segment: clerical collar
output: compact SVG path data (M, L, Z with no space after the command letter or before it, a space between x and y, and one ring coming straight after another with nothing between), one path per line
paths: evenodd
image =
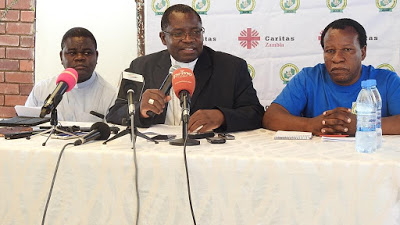
M79 83L77 83L75 87L79 89L85 88L94 83L96 79L97 74L96 74L95 70L92 74L92 76L87 80L83 82Z
M170 55L171 61L171 65L178 65L182 68L188 68L192 70L193 71L195 66L198 59L199 58L197 58L191 62L188 63L180 62L176 60L171 56Z

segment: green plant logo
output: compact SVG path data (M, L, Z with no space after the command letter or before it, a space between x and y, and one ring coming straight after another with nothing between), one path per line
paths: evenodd
M376 5L379 9L380 12L392 12L392 9L394 9L397 3L397 0L376 0Z
M163 15L163 14L165 11L170 5L169 0L152 0L152 9L155 13L157 15Z
M236 7L240 13L241 14L251 14L255 7L256 3L256 1L254 0L236 0Z
M287 84L293 76L299 72L299 70L297 66L291 63L286 63L288 64L283 65L280 70L280 79L284 82L282 83Z
M284 9L284 13L296 13L300 5L300 0L280 0L280 5L282 9L283 11Z
M192 3L192 8L198 12L198 14L201 14L206 15L209 10L210 6L210 0L193 0Z
M327 7L330 9L331 13L335 13L337 12L342 13L345 8L346 8L347 4L347 0L327 0L326 3L327 3Z

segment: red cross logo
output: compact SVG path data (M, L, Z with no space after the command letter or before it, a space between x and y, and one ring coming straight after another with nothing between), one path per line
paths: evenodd
M253 48L257 46L260 40L259 34L256 30L249 28L247 28L247 29L240 32L240 37L238 37L239 42L240 40L240 45L245 48L249 49Z

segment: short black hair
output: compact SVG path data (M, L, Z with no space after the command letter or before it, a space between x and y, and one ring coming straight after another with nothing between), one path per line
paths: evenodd
M65 43L68 38L75 37L85 37L89 38L93 41L96 51L97 49L97 44L96 40L94 36L90 31L85 28L81 27L76 27L72 28L65 33L62 39L61 45L61 49L63 49L65 45Z
M197 12L191 7L187 5L181 4L177 4L169 7L163 14L161 21L161 30L163 30L163 31L168 27L169 23L169 17L172 12L190 13L194 13L198 18L200 23L202 24L202 22L201 18Z
M349 18L341 18L343 19L339 19L332 22L327 26L326 26L321 35L321 39L320 42L323 49L324 47L324 38L327 32L330 28L335 29L339 29L343 30L347 27L353 27L358 34L358 40L360 45L360 49L367 45L367 39L366 32L364 28L361 24L356 21Z

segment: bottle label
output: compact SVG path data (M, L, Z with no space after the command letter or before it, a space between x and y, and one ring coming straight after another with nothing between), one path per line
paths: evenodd
M376 131L376 117L373 116L373 114L371 115L364 115L362 116L358 115L357 120L357 131Z
M377 114L376 128L381 128L381 113L378 109Z

